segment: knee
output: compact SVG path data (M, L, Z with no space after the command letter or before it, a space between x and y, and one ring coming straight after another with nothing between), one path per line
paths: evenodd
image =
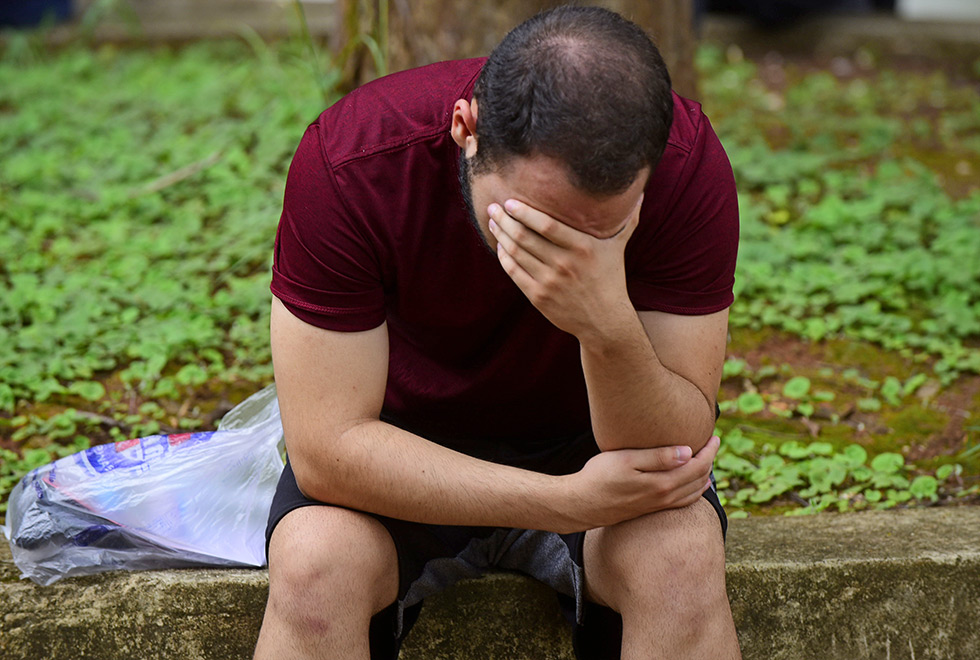
M725 573L724 545L716 513L707 501L700 501L688 507L662 511L596 531L592 540L587 537L586 577L595 583L600 599L621 612L632 606L646 609L668 603L674 612L687 611L687 617L697 619L699 611L720 596L726 598L724 589Z
M280 521L272 536L269 553L269 606L299 626L320 628L345 616L370 616L392 603L397 595L397 557L390 537L379 521L360 513L340 508L316 506L294 510Z

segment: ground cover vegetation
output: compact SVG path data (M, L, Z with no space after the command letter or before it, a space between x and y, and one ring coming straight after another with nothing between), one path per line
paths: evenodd
M730 347L720 398L722 446L716 469L720 492L733 515L978 502L980 498L980 172L980 66L952 75L936 65L896 71L866 51L819 66L745 57L736 49L705 45L698 53L704 104L731 157L741 194L742 239ZM303 127L338 96L336 73L309 40L295 39L269 45L246 33L240 40L167 47L124 48L75 44L51 52L34 35L9 38L0 52L0 441L0 502L26 470L93 444L159 433L212 428L225 410L272 379L268 342L269 272L286 169Z

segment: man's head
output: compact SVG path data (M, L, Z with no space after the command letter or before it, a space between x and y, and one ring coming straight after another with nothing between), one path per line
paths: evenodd
M596 200L604 200L636 190L637 179L645 179L659 161L665 147L672 120L672 102L669 76L660 54L642 29L612 12L595 7L561 7L535 16L511 31L489 57L475 85L472 102L457 100L453 118L452 136L463 150L463 194L471 194L480 225L485 224L481 207L491 193L479 190L487 178L510 178L531 159L550 163L552 172L563 172L563 184ZM600 227L596 235L607 233Z
M574 185L586 192L605 195L623 191L643 167L654 168L664 150L672 119L672 102L669 76L659 52L641 28L612 12L597 7L561 7L535 16L512 30L489 56L473 91L480 110L477 131L480 146L472 166L475 175L504 166L510 158L541 154L567 164Z

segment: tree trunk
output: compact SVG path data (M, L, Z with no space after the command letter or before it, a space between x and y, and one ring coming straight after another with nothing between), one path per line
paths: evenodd
M340 34L334 51L344 66L345 80L350 88L386 71L379 70L359 35L371 35L388 53L388 71L396 71L443 60L487 55L511 28L540 11L563 3L558 0L497 0L493 2L474 2L470 0L339 0ZM684 96L698 98L697 81L693 63L695 43L693 28L693 0L598 0L597 4L618 12L644 28L653 38L661 52L670 72L674 89ZM384 6L387 5L387 36L381 33Z

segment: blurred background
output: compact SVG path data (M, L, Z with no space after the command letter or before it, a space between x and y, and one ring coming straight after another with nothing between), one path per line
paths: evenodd
M273 380L268 345L270 263L286 171L304 127L343 93L379 75L443 59L484 55L515 24L555 2L514 0L480 3L446 0L5 0L0 5L0 512L9 489L31 468L97 443L209 428L233 405ZM740 195L741 239L729 348L720 397L722 447L716 466L721 495L734 516L980 503L980 2L971 0L610 0L598 3L621 12L651 31L666 57L677 92L701 102L732 161Z

